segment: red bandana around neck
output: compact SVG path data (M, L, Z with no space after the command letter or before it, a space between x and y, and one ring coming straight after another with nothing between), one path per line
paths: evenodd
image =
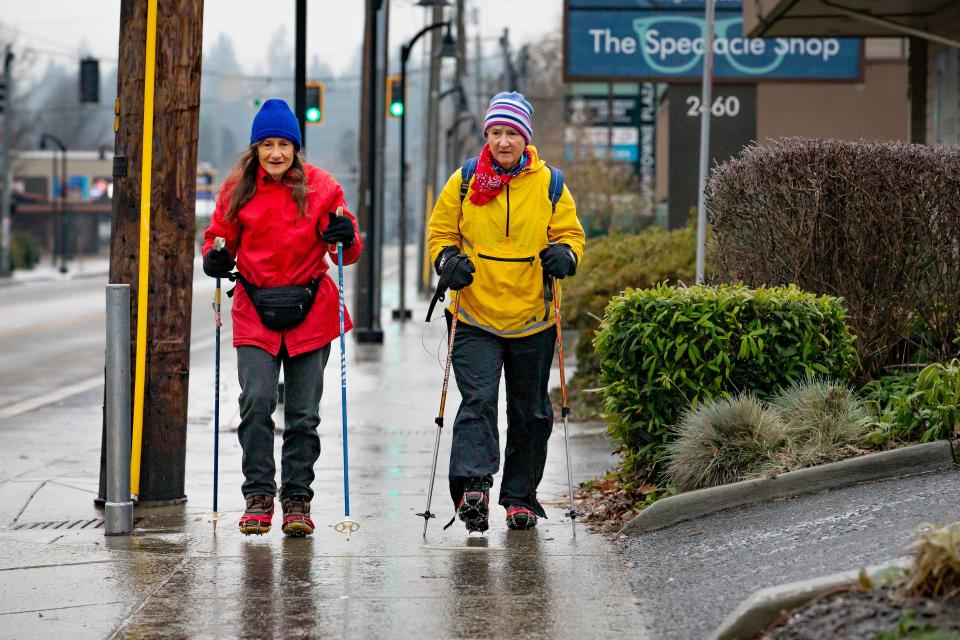
M492 155L488 145L484 145L480 155L472 185L473 191L470 196L470 200L474 205L481 206L496 198L504 187L515 177L531 166L531 151L525 148L519 164L521 168L514 173L498 173L494 166Z

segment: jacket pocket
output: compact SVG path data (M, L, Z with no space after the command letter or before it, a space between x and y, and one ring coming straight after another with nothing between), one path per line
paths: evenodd
M542 296L542 282L540 282L540 270L536 268L536 257L532 255L509 255L478 247L476 255L476 270L474 283L470 288L478 303L491 320L497 317L497 325L519 328L526 324L532 319L537 319L538 302Z

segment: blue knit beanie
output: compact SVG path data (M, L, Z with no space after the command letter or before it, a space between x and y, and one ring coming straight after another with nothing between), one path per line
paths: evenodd
M507 125L518 131L524 138L528 145L532 137L532 118L533 108L520 92L502 92L495 95L492 99L486 113L483 130L485 136L487 130L494 125Z
M277 137L289 140L295 144L297 152L301 149L302 143L299 124L295 115L286 102L279 99L268 99L262 105L253 120L251 131L250 144L255 144L269 137Z

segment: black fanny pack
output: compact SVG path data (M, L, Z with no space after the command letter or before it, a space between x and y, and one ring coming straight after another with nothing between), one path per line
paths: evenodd
M305 319L316 297L319 285L319 278L313 278L305 285L262 288L253 285L237 271L234 275L242 284L264 325L270 329L277 331L293 327ZM233 289L227 294L232 297Z

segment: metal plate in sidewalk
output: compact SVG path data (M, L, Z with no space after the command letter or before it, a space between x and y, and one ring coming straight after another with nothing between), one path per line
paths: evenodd
M74 530L83 529L90 530L103 528L105 521L101 518L96 518L92 519L66 520L59 521L37 522L21 522L13 524L9 529L16 530ZM142 519L138 518L133 523L135 527Z

